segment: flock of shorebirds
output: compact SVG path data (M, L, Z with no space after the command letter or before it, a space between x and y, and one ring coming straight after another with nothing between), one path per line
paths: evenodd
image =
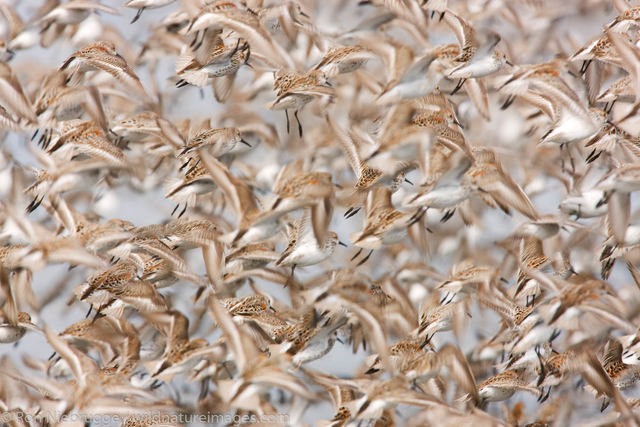
M632 390L640 378L640 225L635 194L640 188L640 8L623 0L382 0L348 1L213 0L133 0L110 6L93 0L47 1L34 6L1 1L0 125L2 129L0 225L0 424L27 425L26 414L44 424L47 414L115 415L126 425L164 424L148 414L215 414L263 416L286 413L285 424L354 425L639 425L640 405ZM104 199L155 195L161 200L161 222L140 224L104 215ZM64 47L74 50L70 56L56 55L55 64L22 60L31 48L50 54ZM83 313L64 328L40 312L57 305L57 312ZM52 291L43 291L55 263L69 269ZM346 357L334 358L338 346L359 365L351 374L337 374ZM41 337L40 351L20 352L24 335ZM139 45L128 40L133 33L147 38ZM122 19L117 28L101 21ZM159 77L168 64L170 77Z

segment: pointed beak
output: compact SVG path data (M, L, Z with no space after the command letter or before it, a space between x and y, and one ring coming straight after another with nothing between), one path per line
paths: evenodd
M456 119L458 118L454 118L453 122L462 129L464 129L464 126Z
M242 139L239 141L249 147L252 147L246 140Z
M310 19L310 16L306 13L303 11L299 11L299 14L304 17L308 19Z
M338 239L338 244L344 247L348 247L346 246L348 245L343 242L339 240Z
M513 63L509 62L511 61L506 60L506 62L505 60L506 64L513 67Z
M326 81L325 84L326 86L331 87L332 87L332 84L328 81Z

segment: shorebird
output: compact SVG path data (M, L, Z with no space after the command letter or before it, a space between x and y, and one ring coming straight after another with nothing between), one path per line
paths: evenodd
M370 256L374 249L378 249L384 245L388 245L400 242L407 237L407 228L416 222L415 214L410 212L401 212L396 210L391 203L391 188L384 186L376 186L369 191L365 207L366 218L362 231L350 234L350 239L351 243L360 248L356 254L352 259L358 256L364 247L371 250L359 263L359 265L363 264Z
M197 160L194 165L189 167L186 171L183 178L171 177L166 179L164 185L166 198L177 203L172 212L172 215L177 212L181 205L183 205L182 211L179 211L178 218L182 217L188 208L196 205L197 197L214 191L217 187L206 168Z
M219 157L233 150L238 143L251 147L249 143L243 139L240 131L236 128L211 128L200 131L190 138L188 142L180 153L181 157L193 151L205 147L210 151L213 156Z
M274 182L274 191L278 196L271 206L271 209L284 209L289 210L304 207L310 209L310 218L314 236L318 242L326 241L329 224L332 220L335 198L334 189L331 174L324 172L312 172L308 173L300 172L288 177L284 174Z
M292 355L292 360L295 367L318 359L324 356L331 351L336 340L336 330L344 326L348 322L345 316L328 317L328 313L318 313L313 307L304 312L297 323L290 325L282 345L282 349L286 351L287 354Z
M477 149L473 149L474 160L473 164L465 173L464 178L477 187L484 201L493 207L497 206L507 214L510 212L510 208L512 207L531 219L536 220L541 216L529 198L523 190L503 168L497 156L493 151L486 149Z
M182 55L176 65L176 72L180 78L175 85L178 87L182 87L188 84L203 87L210 82L212 83L215 97L218 102L225 102L229 96L238 70L241 66L247 64L250 58L250 50L249 45L245 42L241 44L239 39L234 47L225 47L221 39L215 49L208 54L210 55L201 62L196 58L187 53Z
M0 310L0 343L12 343L17 341L23 337L28 330L38 331L41 332L41 329L36 325L32 323L31 317L27 312L18 311L14 297L14 292L8 270L4 267L0 267L0 289L2 289L4 296L4 303Z
M129 0L123 5L126 7L137 9L137 13L136 14L130 23L132 24L136 22L140 17L145 9L151 9L163 7L170 4L176 0Z
M333 253L338 244L346 246L344 243L340 242L336 233L332 232L327 232L324 242L319 242L315 236L311 224L311 211L307 209L300 220L294 225L289 237L289 241L287 246L275 263L276 266L292 266L292 268L313 265L320 263L329 258Z
M9 111L14 114L16 122L23 121L29 124L35 124L38 122L34 108L24 92L22 87L13 70L8 64L0 63L0 86L2 89L0 96L0 101L5 109L4 111Z
M323 70L327 76L332 77L338 74L350 73L364 66L374 55L365 48L359 45L342 47L338 46L329 49L323 56L320 62L313 68Z
M496 374L478 384L478 393L481 403L484 404L491 402L497 402L505 400L514 395L516 391L526 391L537 395L541 394L540 390L529 385L529 381L526 379L527 375L526 371L520 369L516 370L515 369Z
M434 294L422 303L418 319L418 326L416 334L421 336L424 334L426 342L430 342L437 332L443 332L452 330L458 335L461 333L465 318L465 316L469 315L468 310L469 298L441 305L436 295Z
M461 17L448 10L444 15L444 20L454 32L461 48L461 54L454 61L461 63L460 65L447 72L447 78L459 80L457 85L451 94L455 94L463 85L467 79L483 77L493 73L500 69L508 62L504 53L494 48L501 40L499 35L492 32L488 34L487 39L483 41L473 27L470 25Z
M278 220L286 212L261 210L257 199L250 187L232 174L227 167L204 151L200 149L199 156L204 166L209 172L211 178L222 191L230 202L236 215L236 231L233 232L232 243L240 244L245 243L254 243L272 236L278 231Z
M153 378L165 381L170 381L175 375L186 372L193 368L207 351L212 351L206 340L200 338L189 340L188 330L189 326L189 321L183 314L176 310L168 310L170 311L153 313L147 315L148 319L167 337L165 352L159 360L146 363Z
M609 34L605 33L597 37L573 54L568 60L571 61L583 61L580 71L583 75L585 73L593 61L603 62L618 65L620 64L620 60L618 56Z
M92 12L101 12L118 15L118 12L112 8L93 1L76 0L72 0L63 4L59 4L52 8L43 16L39 19L38 24L40 25L41 43L44 47L48 47L62 34L66 27L78 24L88 18Z
M418 98L432 93L436 88L441 76L432 65L436 57L433 53L429 53L416 59L406 69L400 70L394 70L395 74L402 72L401 76L393 80L386 85L379 94L376 103L383 105L390 104L399 100L405 99Z
M99 159L89 159L82 161L76 161L58 165L52 159L45 155L41 156L45 163L46 168L40 169L35 171L35 182L24 191L33 197L32 201L27 207L27 212L33 212L44 201L45 197L53 198L64 193L72 191L86 191L95 188L99 180L102 170L109 164Z
M57 72L47 77L43 83L39 94L35 102L35 111L42 123L48 123L54 119L61 122L68 120L81 118L84 112L90 116L97 125L104 131L108 131L108 121L102 103L98 89L94 86L84 87L69 87L65 86L66 76L64 72Z
M549 272L549 266L550 259L544 254L542 240L533 236L525 236L520 243L520 247L519 262L522 267L519 271L516 283L516 288L514 296L523 295L526 297L526 305L529 306L529 297L532 297L531 305L534 306L536 296L540 294L540 285L535 280L528 276L526 272L531 269Z
M224 264L225 274L234 274L250 270L258 269L266 266L271 262L276 261L280 255L275 250L275 244L262 242L261 243L249 244L245 245L230 253L225 257Z
M454 266L447 280L440 284L437 289L446 293L440 302L445 304L445 305L455 300L458 294L468 295L475 291L488 292L493 285L495 285L496 280L499 276L499 271L494 267L486 265L475 266L464 262Z
M84 73L91 70L101 70L108 73L138 95L142 96L145 101L150 100L137 75L131 68L123 57L117 53L115 43L108 41L98 41L79 50L70 56L59 69L68 73L67 82L71 82L79 80Z
M367 191L372 188L378 185L391 185L392 189L396 190L405 179L406 173L417 167L417 163L409 161L408 162L391 159L386 155L372 156L366 160L359 151L362 141L355 133L348 133L342 128L337 126L331 117L327 115L326 119L330 127L338 139L338 141L347 156L348 161L357 179L354 185L354 191L346 197L344 203L353 204L360 203ZM350 217L359 211L359 206L351 206L344 216Z
M130 262L121 262L104 271L99 271L88 278L86 285L81 285L77 290L77 296L80 301L89 300L94 300L100 304L99 312L113 304L113 298L118 299L139 309L145 311L158 311L166 306L165 301L152 284L139 280L138 277L141 273L142 268ZM99 294L104 292L108 293L107 299L100 297Z
M298 112L308 103L316 97L325 96L333 97L335 92L324 73L320 70L313 70L304 75L286 74L276 75L274 82L274 88L277 92L277 97L275 101L269 105L269 109L274 110L285 110L287 122L287 134L290 130L290 125L288 112L289 108L294 110L294 116L298 124L299 136L302 137L302 126L298 117Z

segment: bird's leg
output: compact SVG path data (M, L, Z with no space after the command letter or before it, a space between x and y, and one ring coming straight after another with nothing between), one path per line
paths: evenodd
M539 348L536 347L535 351L539 362L540 370L540 374L537 382L537 386L540 386L543 382L546 375L546 370L540 353Z
M145 8L144 6L139 9L138 10L135 16L130 23L131 24L135 23L140 17Z
M615 104L617 99L614 99L611 103L608 109L605 108L606 111L608 115L609 114L610 114L614 105Z
M199 49L202 45L205 39L205 37L207 29L205 28L202 32L202 36L200 40L193 49L195 51Z
M366 262L370 257L373 252L373 249L371 249L369 253L356 265L359 266L360 266Z
M442 304L449 296L449 292L446 292L444 297L440 300L439 304L442 305Z
M190 44L190 48L191 47L193 48L197 42L199 37L200 31L197 31L194 38Z
M361 208L359 207L355 208L349 208L349 209L345 214L345 218L350 218L355 215L359 212Z
M428 208L424 207L423 208L419 208L412 216L409 221L408 225L410 226L414 224L422 219L426 213Z
M294 113L294 115L298 124L299 133L299 137L302 137L303 133L302 126L300 121L298 117L298 111L297 109Z
M459 79L459 80L456 86L450 95L453 95L457 93L462 87L466 81L468 79L464 78L463 79Z
M288 110L286 109L285 108L285 112L287 124L287 132L289 135L290 131L290 122L288 114Z
M454 207L453 209L447 210L441 220L443 223L448 221L454 214L456 209Z
M515 96L511 95L509 95L501 107L502 110L506 110L514 101L515 100Z
M456 295L456 293L451 293L451 295L449 299L445 304L446 305L452 302ZM471 317L470 314L469 317ZM467 314L469 314L468 312Z

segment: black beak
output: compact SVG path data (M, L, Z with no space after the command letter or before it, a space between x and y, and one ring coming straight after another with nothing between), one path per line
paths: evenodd
M310 17L309 15L302 11L299 11L300 15L304 17L309 19Z
M460 127L462 129L464 129L464 127L455 117L453 120L453 123Z
M507 65L512 66L514 65L509 61L507 60L505 61Z
M348 245L343 242L339 240L338 239L338 244L344 247L348 247L346 246Z
M252 147L248 142L243 139L242 139L239 141L249 147Z

